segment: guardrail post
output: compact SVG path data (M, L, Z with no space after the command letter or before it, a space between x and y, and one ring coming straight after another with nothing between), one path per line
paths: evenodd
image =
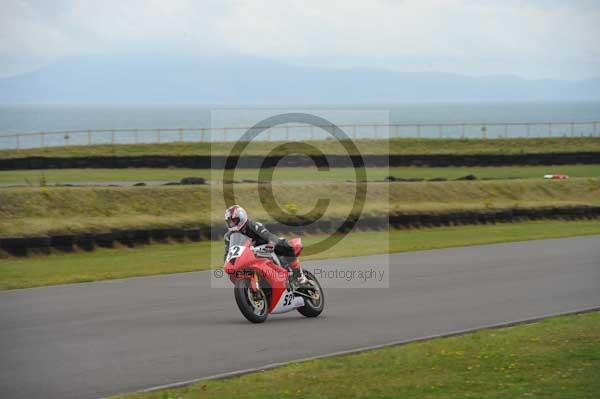
M206 128L201 128L200 131L201 134L200 141L203 142L205 141Z
M92 142L91 137L91 130L88 129L87 131L88 141L88 145L91 145Z

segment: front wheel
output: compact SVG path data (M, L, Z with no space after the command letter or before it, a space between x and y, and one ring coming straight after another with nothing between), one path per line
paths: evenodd
M262 323L268 318L268 301L266 296L262 289L254 293L250 287L250 280L246 279L241 279L236 281L234 289L234 296L239 309L246 319L253 323Z
M305 294L309 295L309 297L304 296L305 305L297 309L299 313L306 317L316 317L320 315L324 308L324 304L325 304L323 291L320 284L314 275L311 272L303 271L308 281L300 290Z

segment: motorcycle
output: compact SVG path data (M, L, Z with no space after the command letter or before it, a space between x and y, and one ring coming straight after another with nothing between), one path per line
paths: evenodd
M224 270L234 285L234 295L238 308L246 319L253 323L260 323L265 322L269 314L275 314L284 313L296 310L305 317L318 317L324 309L324 297L322 288L314 275L308 271L304 271L305 281L301 282L290 279L290 274L286 268L282 267L281 262L271 246L267 245L253 246L252 240L242 233L236 232L231 235L229 249L224 264ZM300 237L289 241L294 251L295 256L299 256L303 248Z

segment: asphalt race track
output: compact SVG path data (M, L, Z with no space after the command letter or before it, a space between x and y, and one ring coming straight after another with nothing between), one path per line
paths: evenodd
M325 312L318 319L305 319L296 312L271 316L264 325L252 325L243 318L236 307L231 289L210 288L210 272L201 272L0 292L0 394L7 398L95 398L227 372L356 348L555 313L600 306L600 236L587 237L480 246L304 263L306 267L345 268L348 264L363 267L391 262L388 288L327 289Z

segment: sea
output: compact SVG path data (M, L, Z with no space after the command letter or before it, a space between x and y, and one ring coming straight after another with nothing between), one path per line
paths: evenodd
M60 145L146 142L238 140L244 133L246 127L260 125L270 116L299 112L314 115L340 127L339 131L356 138L411 137L504 137L586 135L600 134L600 102L474 102L470 103L412 103L359 106L338 105L324 106L248 106L162 105L0 105L0 148L5 149ZM282 126L272 128L262 139L304 139L325 137L328 133L318 129L290 131ZM287 124L295 125L292 117ZM372 125L384 126L374 129ZM36 133L28 136L23 133ZM67 133L63 131L80 131Z

